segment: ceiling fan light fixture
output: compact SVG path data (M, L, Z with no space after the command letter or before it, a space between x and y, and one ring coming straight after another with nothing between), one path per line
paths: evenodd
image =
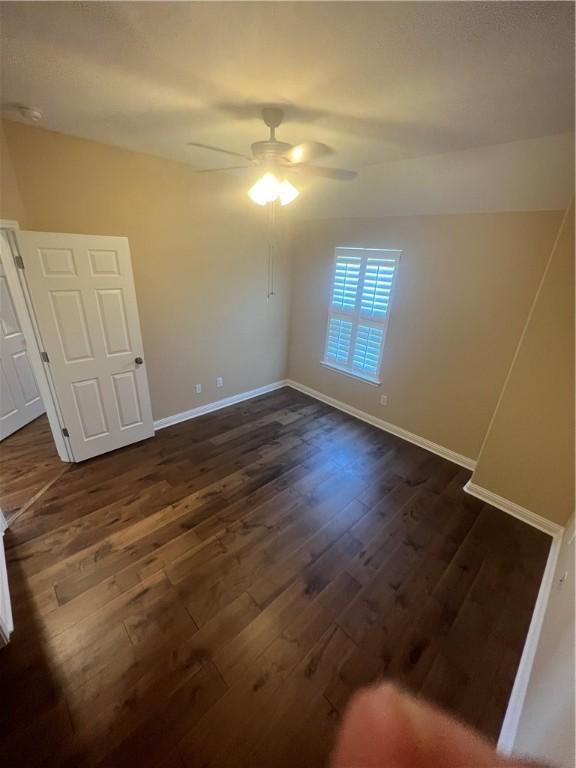
M257 204L263 206L277 199L278 195L278 190L280 185L276 177L273 173L268 172L261 177L250 189L248 193L249 197Z
M289 181L285 179L281 181L272 172L267 172L249 189L248 194L252 201L261 206L279 200L282 206L289 204L298 196L299 192Z
M288 180L284 179L279 186L279 192L278 196L280 200L282 206L288 205L290 203L299 195L299 190L292 185Z

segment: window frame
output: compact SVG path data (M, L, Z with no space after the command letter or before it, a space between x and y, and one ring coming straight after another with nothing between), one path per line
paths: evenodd
M332 264L330 293L326 323L325 338L323 356L320 362L322 366L372 385L377 386L381 384L381 369L391 310L396 284L399 264L402 254L400 249L336 246ZM361 313L361 301L368 261L372 257L378 257L395 260L393 276L386 313L383 318L374 318ZM361 257L360 271L356 293L354 311L347 311L333 308L333 303L338 256ZM382 330L382 339L375 374L368 374L360 369L354 367L352 363L359 325ZM328 359L328 351L331 318L352 322L352 326L349 355L350 364L346 365L340 365Z

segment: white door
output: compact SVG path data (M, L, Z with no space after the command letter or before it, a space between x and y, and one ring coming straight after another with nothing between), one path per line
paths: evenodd
M45 233L19 231L16 235L42 347L48 358L47 364L74 459L80 461L152 436L154 431L128 241L122 237Z
M45 410L28 357L25 340L18 320L3 267L0 260L0 441L42 414Z

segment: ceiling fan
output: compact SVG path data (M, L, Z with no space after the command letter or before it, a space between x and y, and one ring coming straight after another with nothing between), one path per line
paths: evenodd
M284 115L282 108L268 106L262 109L262 119L271 132L267 140L255 142L251 146L252 156L196 142L188 142L188 145L219 152L245 160L249 164L219 168L200 170L199 174L261 167L266 172L247 193L253 201L261 206L277 201L284 205L291 203L300 193L285 176L286 172L319 177L342 181L351 181L358 175L355 171L312 165L310 163L320 157L331 154L333 150L326 145L318 142L306 142L296 145L291 145L276 139L275 132L282 122Z

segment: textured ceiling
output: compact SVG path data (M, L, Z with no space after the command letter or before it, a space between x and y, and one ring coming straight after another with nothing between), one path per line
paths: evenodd
M188 162L198 168L230 164L225 156L185 146L190 139L246 152L252 142L266 136L258 117L258 106L264 103L285 103L287 118L278 138L294 143L308 139L326 142L338 152L325 163L357 168L378 163L572 131L574 112L573 3L560 2L395 2L75 3L48 3L2 2L2 100L5 116L15 117L6 107L13 103L30 104L44 109L43 127Z

